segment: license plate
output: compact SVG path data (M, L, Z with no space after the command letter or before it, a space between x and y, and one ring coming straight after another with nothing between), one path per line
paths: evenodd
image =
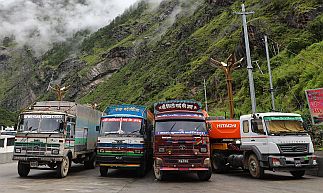
M301 167L302 165L300 160L295 160L295 167Z
M37 161L34 161L30 162L30 167L38 167L38 162Z
M189 162L188 159L180 159L179 158L178 163L188 163Z

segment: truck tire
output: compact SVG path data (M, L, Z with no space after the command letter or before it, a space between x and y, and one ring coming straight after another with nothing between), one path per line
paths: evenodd
M70 166L70 159L66 156L64 156L62 161L58 163L56 170L57 176L59 178L63 178L67 176Z
M200 181L207 181L211 178L212 174L212 170L210 169L207 171L201 171L197 172L198 177Z
M214 153L212 157L212 168L215 173L223 173L227 172L228 168L226 165L225 156L220 153Z
M305 174L305 170L299 170L295 171L290 171L290 172L293 176L294 178L298 178L298 179L303 177Z
M100 175L103 177L107 177L108 175L108 167L104 166L100 166Z
M22 162L23 161L19 161L18 164L18 173L20 177L27 177L30 171L30 165Z
M165 179L165 175L164 171L161 171L160 168L155 165L155 162L153 166L155 178L156 179L159 181L163 181Z
M84 167L87 169L94 169L96 166L96 155L97 154L93 153L89 156L89 160L88 161L84 161Z
M259 160L257 159L256 155L253 154L249 156L248 160L248 164L249 172L252 177L260 179L261 178L263 178L264 174L264 168L261 167L260 164Z

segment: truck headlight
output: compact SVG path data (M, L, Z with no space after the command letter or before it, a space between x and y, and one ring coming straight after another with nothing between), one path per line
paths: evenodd
M205 158L204 162L204 166L210 167L211 164L210 159L211 158Z
M156 158L155 161L156 165L158 166L162 165L162 161L163 162L161 158Z
M165 148L161 148L163 147L159 148L159 153L164 153L165 152Z
M240 145L241 143L241 141L239 140L237 140L236 139L235 144Z
M58 155L59 154L59 150L57 149L53 149L52 152L53 155Z
M21 148L16 148L15 151L15 153L21 153Z
M207 148L205 147L201 147L200 150L201 153L207 153Z

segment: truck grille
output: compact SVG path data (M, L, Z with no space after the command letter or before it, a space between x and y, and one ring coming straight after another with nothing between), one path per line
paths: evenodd
M171 146L164 146L167 152L169 149L172 153L177 154L191 154L193 153L194 145L192 144L174 144Z
M308 144L285 144L283 145L278 145L279 149L280 149L281 153L308 153Z
M37 155L41 156L45 155L45 151L50 152L53 150L51 149L55 149L59 148L59 144L53 144L35 143L16 143L15 146L15 148L21 148L21 151L26 153L26 155L39 156Z

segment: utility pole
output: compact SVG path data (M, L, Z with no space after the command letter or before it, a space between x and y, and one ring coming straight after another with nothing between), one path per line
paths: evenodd
M272 78L271 68L270 63L270 59L268 45L267 37L266 35L264 36L265 44L266 51L267 63L269 76L270 84L270 90L272 102L272 110L275 111L275 103L274 92Z
M232 73L237 67L238 69L238 64L240 64L242 62L243 58L236 62L234 54L232 54L228 57L227 62L228 63L220 62L212 58L210 60L211 64L215 67L220 67L222 68L224 72L226 77L228 94L229 101L230 115L230 119L233 119L234 117L234 107L232 83Z
M245 45L247 61L248 76L249 80L250 92L252 108L252 113L255 114L256 112L256 104L255 91L254 84L253 73L252 71L253 69L251 61L250 49L249 44L248 32L247 25L246 15L255 13L253 12L246 12L244 2L244 0L241 2L243 2L241 6L242 8L242 12L236 12L236 14L242 15L242 19L244 32Z
M204 92L205 102L205 106L206 112L208 112L208 108L207 99L207 94L206 85L206 81L204 77Z

